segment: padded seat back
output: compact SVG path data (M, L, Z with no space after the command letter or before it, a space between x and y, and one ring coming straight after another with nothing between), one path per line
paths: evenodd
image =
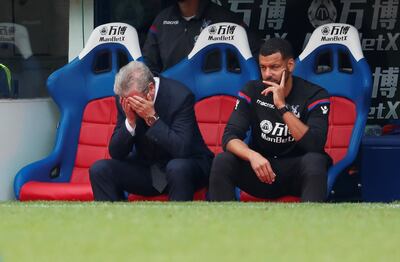
M252 57L245 29L239 25L231 23L216 23L207 27L201 32L195 45L189 56L173 67L162 73L165 76L180 81L190 88L195 95L197 102L195 108L196 116L201 132L206 143L212 152L217 153L222 152L221 143L222 135L226 124L234 107L239 90L249 81L259 79L260 75L258 66L254 58Z
M346 155L347 153L356 119L356 107L354 103L350 100L342 97L334 96L330 98L331 106L331 111L329 117L329 126L327 140L325 146L325 150L331 157L333 161L333 164L335 164L342 160Z
M195 111L198 124L204 140L206 144L213 153L217 154L222 152L222 138L225 127L227 123L235 105L236 99L231 96L227 96L219 95L207 98L200 101L195 105Z
M78 147L76 155L76 158L71 178L71 183L90 183L89 179L88 170L93 163L101 159L109 159L110 157L108 150L108 145L116 123L117 115L117 110L114 97L108 97L94 100L88 103L84 111L78 143Z
M17 198L19 198L21 187L28 182L34 181L47 183L44 187L52 187L54 192L50 199L68 199L70 195L76 200L83 199L82 189L79 193L73 185L84 184L88 185L85 190L85 201L91 194L88 172L88 168L98 159L109 158L108 151L108 144L116 122L117 113L113 88L115 75L121 67L133 60L142 60L138 37L136 30L128 24L120 23L109 23L95 28L79 56L63 67L49 76L47 83L49 93L59 108L61 115L54 149L50 156L40 161L34 163L24 168L17 174L14 185ZM29 200L31 195L35 194L35 199L47 199L46 192L42 191L43 186L32 184L31 188L24 187L29 194L24 194L24 199ZM65 192L60 191L62 187Z
M369 107L372 87L371 82L371 73L366 60L363 55L358 32L356 28L346 24L333 23L320 26L315 29L306 47L296 61L296 66L294 74L307 80L323 87L331 94L331 106L329 118L329 128L327 140L325 148L327 153L332 157L334 164L330 169L328 173L328 192L330 192L337 176L355 160L364 130L367 118Z
M60 130L67 142L61 150L63 154L63 165L60 170L61 176L70 178L74 169L73 182L84 181L89 182L87 175L87 170L93 162L106 156L109 137L100 137L105 134L111 134L116 115L116 111L113 99L114 94L113 89L115 75L119 69L130 61L142 59L136 30L127 24L119 23L112 23L98 26L92 33L85 47L76 59L51 75L48 80L48 88L51 95L60 108L61 112ZM104 100L98 100L107 97L111 98ZM99 130L93 131L96 126Z

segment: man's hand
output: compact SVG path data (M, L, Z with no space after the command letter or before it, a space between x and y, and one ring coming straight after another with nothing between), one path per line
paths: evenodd
M286 71L283 71L281 78L280 84L278 85L277 83L269 81L264 81L262 82L269 86L268 88L264 89L261 93L261 94L266 96L270 93L273 93L273 98L274 104L278 109L284 107L285 105L285 81Z
M142 118L146 121L147 117L155 115L154 103L139 96L134 96L132 97L128 97L127 99L129 104L134 111Z
M268 160L258 153L254 151L253 150L250 156L249 155L249 160L252 168L256 174L260 181L268 184L272 184L275 180L276 174L274 173Z
M131 127L135 127L136 125L136 114L135 112L130 105L127 98L121 98L120 96L120 103L122 107L123 111L124 111L129 124Z

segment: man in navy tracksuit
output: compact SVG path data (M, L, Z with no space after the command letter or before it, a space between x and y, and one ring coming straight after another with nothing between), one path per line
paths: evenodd
M146 63L153 72L159 73L171 67L179 62L189 54L202 30L211 24L221 22L230 22L245 26L242 20L234 13L227 10L220 6L210 2L209 0L178 0L177 3L165 9L158 14L149 30L147 38L143 48L143 52ZM260 43L254 33L250 33L249 38L250 45L253 54L257 54Z
M301 196L302 201L323 201L327 193L327 171L331 163L331 159L324 151L328 128L329 102L329 95L324 89L300 78L292 76L294 68L293 52L290 43L282 39L270 39L263 44L260 49L259 62L263 81L250 81L241 91L235 108L227 124L223 137L223 145L225 152L217 156L214 160L210 176L210 199L216 201L227 201L234 200L234 190L235 186L256 197L269 198L275 198L286 195L292 195ZM251 132L251 141L248 146L243 141L249 128Z

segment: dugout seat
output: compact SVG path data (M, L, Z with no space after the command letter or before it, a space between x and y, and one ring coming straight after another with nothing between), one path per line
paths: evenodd
M333 164L328 172L328 195L332 190L336 178L350 166L356 158L367 119L372 89L372 77L369 66L363 55L358 32L356 28L348 24L330 23L316 28L304 50L296 60L296 65L294 75L298 76L323 87L331 94L328 135L325 150L333 160ZM263 201L246 194L241 194L241 201Z
M246 32L242 26L231 23L217 23L209 26L202 31L193 49L186 59L175 66L162 73L166 77L174 79L183 83L190 88L195 95L196 99L195 111L197 120L204 139L210 150L216 154L222 152L221 142L224 129L236 102L239 90L250 80L255 80L260 78L260 72L256 61L251 53Z
M108 151L108 144L115 125L117 112L115 102L113 88L114 78L119 69L130 61L142 59L136 30L127 24L119 23L110 23L95 28L84 48L77 58L52 74L48 77L47 85L49 93L59 108L61 115L56 137L55 147L48 157L28 165L20 170L17 174L14 181L14 187L16 198L20 200L74 200L87 201L93 199L88 172L88 168L98 159L109 158Z
M195 95L196 99L195 111L198 124L205 142L211 151L215 154L222 152L221 142L224 129L236 102L236 98L240 89L250 80L259 79L260 75L258 66L255 59L251 54L246 32L243 27L236 24L228 23L217 23L209 26L202 31L192 51L186 58L176 65L163 72L162 76L180 81L190 88ZM141 196L130 195L130 200L138 199L143 200ZM207 190L202 190L200 194L204 194ZM144 199L153 199L151 196ZM155 199L160 200L159 196Z

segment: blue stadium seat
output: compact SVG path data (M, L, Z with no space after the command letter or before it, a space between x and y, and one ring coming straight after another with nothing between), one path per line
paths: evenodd
M240 89L249 81L261 78L257 63L250 50L246 32L244 28L236 24L230 23L217 23L209 26L202 31L192 51L187 58L175 66L162 73L165 76L180 81L190 88L196 97L196 116L203 136L207 144L214 153L221 153L221 140L225 125L236 102L236 98Z
M307 45L304 50L296 60L296 66L294 74L307 80L323 87L331 94L331 109L329 117L329 128L325 151L333 158L333 165L328 172L328 193L331 192L333 186L338 175L351 165L356 158L367 119L369 108L372 89L372 77L369 66L363 55L358 32L356 28L350 25L344 24L333 23L320 26L315 29Z
M250 80L260 79L259 69L255 59L251 54L246 33L243 27L230 23L217 23L209 26L202 31L192 51L186 58L176 65L162 73L163 76L174 79L183 83L192 90L195 95L196 99L195 111L198 124L203 137L210 150L216 154L222 151L221 145L222 135L226 124L234 107L239 90ZM150 200L155 198L131 195L129 200ZM200 194L205 194L203 189ZM161 200L158 196L157 200Z
M363 55L359 37L359 33L355 27L347 24L331 23L316 28L309 41L305 49L296 61L297 67L295 74L309 81L317 84L325 88L331 94L331 110L329 118L329 129L327 142L325 148L326 152L332 157L334 164L329 170L328 175L328 193L331 191L337 177L342 172L353 163L357 155L364 132L370 106L372 89L372 75L368 64Z
M61 118L58 128L55 146L50 155L21 169L15 177L14 186L16 198L22 200L92 200L93 196L89 180L88 169L97 159L108 158L108 143L115 125L117 112L115 105L113 86L115 75L122 66L133 60L142 60L137 33L133 27L122 23L110 23L95 28L82 52L71 62L55 72L48 78L47 85L50 94L59 108L61 114Z

